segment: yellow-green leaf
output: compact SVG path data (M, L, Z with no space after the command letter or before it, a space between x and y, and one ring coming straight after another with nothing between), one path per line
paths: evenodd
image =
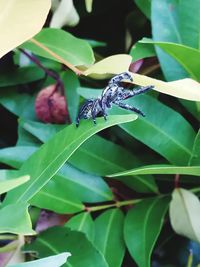
M172 195L172 200L170 204L170 218L172 226L175 232L188 238L200 243L200 202L197 196L191 192L182 188L178 188L180 189L175 189Z
M50 8L51 4L51 0L20 0L0 0L0 8L1 12L0 21L0 31L1 35L0 54L0 58L10 51L29 39L39 32L44 24Z
M118 54L106 58L98 62L86 70L83 74L97 79L103 79L113 74L118 74L125 71L128 71L129 67L131 63L132 58L130 55L122 54Z
M15 179L6 180L2 181L0 179L0 194L7 192L11 190L16 187L17 187L26 182L30 179L30 176L26 175L27 176L23 176Z

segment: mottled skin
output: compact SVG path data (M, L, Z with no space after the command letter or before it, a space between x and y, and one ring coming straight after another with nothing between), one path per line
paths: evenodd
M140 115L145 116L143 112L136 108L127 104L120 102L122 101L129 98L139 94L144 93L149 90L153 88L154 86L139 87L139 88L134 90L126 89L125 88L121 86L121 82L124 80L133 82L133 80L131 76L128 72L125 72L115 76L108 82L108 86L104 89L100 97L99 97L95 99L86 100L86 101L80 109L77 117L76 124L78 128L80 120L81 119L87 119L92 118L95 125L96 123L96 117L103 116L106 121L107 114L106 113L106 109L111 108L113 104L117 105L122 108L133 111L139 114Z

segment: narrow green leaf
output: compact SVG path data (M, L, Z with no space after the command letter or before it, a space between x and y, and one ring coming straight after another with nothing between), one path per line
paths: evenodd
M99 250L101 251L105 258L108 263L109 267L120 267L122 263L125 251L125 246L123 238L123 230L124 216L122 212L118 209L112 209L103 213L99 216L97 218L95 221L95 236L94 243Z
M65 251L69 251L72 255L68 260L67 264L63 265L63 267L94 267L94 263L96 267L108 267L107 263L102 255L95 247L86 237L83 233L75 231L71 231L63 227L54 227L43 232L39 235L35 241L25 247L25 250L32 251L37 251L40 257L45 257L53 254L57 254Z
M15 188L16 187L17 187L28 181L31 178L27 175L25 176L23 176L18 178L5 181L1 181L1 176L0 179L0 194L7 192Z
M142 167L129 170L122 172L109 175L109 177L126 176L142 175L153 174L177 174L192 175L199 176L200 174L200 166L182 166L164 165L148 165Z
M97 120L97 125L94 127L91 121L82 122L78 129L75 125L71 125L59 132L50 140L39 148L22 166L19 173L22 175L29 174L31 178L29 182L19 188L12 191L12 193L8 193L6 198L5 203L12 203L22 201L27 201L31 199L52 177L63 165L79 146L83 143L90 137L99 131L107 128L117 124L128 122L135 120L138 116L134 115L116 116L110 116L109 121L106 122L101 118Z
M88 240L93 241L94 237L95 231L94 223L90 213L88 212L84 212L74 216L70 219L67 222L64 226L71 229L76 231L85 233L88 239Z
M134 166L140 166L141 164L136 157L120 146L113 143L100 137L96 135L84 143L72 156L69 161L72 165L85 172L103 176L112 173L116 171L122 171L130 168ZM55 125L49 125L30 121L24 120L20 120L20 125L25 129L38 138L42 141L45 142L57 131L59 130L61 126ZM157 187L155 183L154 178L149 176L147 180L145 178L137 176L134 181L124 177L123 182L135 190L141 192L157 192ZM95 193L95 188L100 188L97 186L92 186L89 180L86 184L90 185ZM73 176L77 177L76 172ZM84 199L84 201L89 202L88 200ZM93 180L98 180L93 177ZM82 190L79 190L79 195ZM102 146L104 148L102 151ZM90 195L92 194L90 191Z
M46 266L51 267L59 267L66 263L68 257L72 255L69 253L64 252L54 256L51 256L37 260L32 261L28 262L20 263L12 265L8 265L8 266L13 267L42 267Z
M187 72L191 77L197 80L200 80L199 67L200 55L200 51L196 49L186 46L183 45L170 42L156 42L145 38L140 42L148 44L154 44L162 49L168 54L173 57L176 61L180 63L181 65Z
M20 202L14 204L8 205L0 209L0 233L10 233L28 235L32 235L36 233L32 229L31 220L28 212L28 208L29 204Z
M65 31L60 29L47 28L42 30L42 31L33 38L58 55L73 65L77 66L78 65L91 65L94 61L94 57L93 52L89 44L85 41L81 39L75 37L71 34ZM56 60L55 58L50 55L45 51L30 41L29 41L20 46L29 50L38 55L49 59ZM76 53L73 52L76 51Z
M129 210L127 215L125 219L124 234L126 244L131 255L138 265L140 267L150 267L150 259L153 248L161 230L165 214L168 206L169 198L164 197L159 197L157 198L144 200L137 204L130 210Z
M191 192L182 188L178 188L180 189L175 189L172 195L172 200L170 204L170 220L173 228L175 232L197 242L200 242L200 222L199 218L200 210L200 202L197 196Z

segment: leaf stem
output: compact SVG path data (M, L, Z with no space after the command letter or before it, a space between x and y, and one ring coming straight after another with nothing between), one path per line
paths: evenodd
M105 205L91 207L87 207L84 209L88 212L93 212L101 210L110 208L114 207L119 208L123 206L136 204L137 203L141 201L143 199L130 199L132 200L118 201L114 203Z
M61 57L52 51L47 47L43 44L36 40L37 39L32 38L31 40L30 38L30 42L34 43L35 45L39 47L45 51L50 55L56 59L60 62L65 65L74 72L75 72L75 74L79 76L84 74L83 73L83 72Z
M19 238L15 235L0 235L0 240L16 240Z

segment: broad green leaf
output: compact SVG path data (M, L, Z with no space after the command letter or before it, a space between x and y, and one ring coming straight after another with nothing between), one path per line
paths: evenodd
M44 1L36 0L28 0L30 1L23 0L19 1L15 0L9 1L5 0L1 0L0 3L1 16L0 23L1 40L0 53L0 58L10 51L29 39L39 32L44 24L48 14L51 4L51 0L42 0Z
M9 71L11 72L1 73L0 76L0 87L12 86L16 85L29 83L44 78L45 74L44 71L37 67L31 66L27 67L22 67L15 70Z
M134 62L140 59L151 57L157 56L156 55L156 53L153 45L149 45L144 43L138 42L131 48L130 52L130 56L131 55Z
M31 178L27 175L25 176L24 176L17 178L14 179L1 181L1 175L0 178L0 194L7 192L15 188L16 187L17 187L28 181Z
M64 226L71 229L76 231L85 233L88 239L88 240L93 241L95 232L94 223L90 213L88 212L84 212L74 216L67 221Z
M61 78L64 84L65 90L66 99L67 103L67 107L70 117L71 121L74 122L76 121L77 113L78 115L79 101L79 96L77 93L77 89L80 85L78 78L76 74L69 70L67 71L66 71L61 74Z
M38 34L34 37L34 41L35 40L69 63L76 66L79 65L91 65L94 61L94 57L93 52L89 44L85 41L81 39L75 37L71 34L65 31L60 29L47 28L44 29ZM51 55L35 43L30 40L22 45L21 47L25 48L38 55L47 58L54 60L58 60Z
M199 130L194 141L193 149L191 157L189 161L189 165L194 166L200 166L200 130Z
M138 265L140 267L150 267L150 260L151 254L162 227L165 214L167 210L169 199L165 197L156 197L158 198L148 199L144 200L137 204L130 210L129 210L125 220L124 232L125 242L131 255Z
M86 237L83 233L75 231L71 231L63 227L54 227L43 232L38 236L36 240L32 242L32 244L26 246L24 250L33 251L37 251L40 257L45 257L53 254L57 254L65 251L69 251L72 255L68 260L68 263L62 266L69 267L94 267L94 263L96 267L108 267L107 263L102 255L95 247Z
M166 0L161 2L160 0L152 0L151 11L152 33L154 41L165 42L182 43L182 37L179 30L179 22L178 20L179 16L178 12L179 6L180 1L174 0ZM163 72L167 81L171 81L188 77L187 73L181 66L178 62L164 52L160 48L156 48L156 50L161 66Z
M125 251L125 246L123 238L123 230L124 216L122 212L118 209L111 209L106 211L96 218L95 223L95 236L94 243L99 250L101 251L105 258L109 266L110 267L120 267L122 263Z
M87 76L91 76L96 79L103 79L112 74L120 73L126 71L128 71L132 59L130 55L122 54L118 54L106 58L98 62L86 70L83 74Z
M18 94L20 93L16 91L16 88L12 88L8 87L6 88L1 88L0 91L0 103L7 109L11 112L18 116L22 116L24 118L35 119L35 115L34 106L35 97L32 96L28 94L22 93Z
M10 233L28 235L32 235L36 233L32 230L31 220L28 212L28 208L29 204L20 202L14 204L8 205L0 209L0 233Z
M173 228L175 232L197 242L200 242L200 222L199 218L200 210L200 202L197 196L196 196L191 192L182 188L178 188L180 189L175 189L172 195L172 200L170 204L170 220Z
M8 265L8 266L13 267L42 267L46 266L51 267L59 267L66 263L68 257L72 255L71 254L66 252L53 256L51 256L37 260L32 261L28 262L20 263L12 265Z
M180 32L182 39L183 44L184 44L197 49L200 49L200 26L199 28L200 22L200 4L199 0L193 0L192 3L189 1L185 0L181 0L179 3L179 26Z
M107 175L116 171L121 171L132 168L134 166L139 166L142 164L134 156L122 147L102 138L99 136L95 135L81 146L72 156L69 161L72 165L85 172L103 176ZM25 129L38 138L42 141L45 142L57 131L61 128L61 126L55 125L50 125L29 121L24 120L20 120L20 125ZM126 184L135 190L141 192L157 192L157 187L153 178L149 176L147 180L142 177L137 176L134 180L127 178L123 178L122 182ZM100 185L95 184L92 186L91 182L87 181L86 184L91 187L93 192L97 191L93 188L99 188ZM75 179L77 171L70 177L73 177L72 182ZM77 186L79 195L82 190ZM93 181L97 181L97 177L92 177ZM90 202L88 198L83 200L87 202ZM81 181L85 181L84 176ZM93 195L91 191L89 195ZM102 146L104 148L102 151ZM82 176L84 175L78 174ZM68 188L70 187L68 184Z
M78 195L73 194L73 191L68 189L67 184L68 183L64 184L64 187L60 187L61 184L56 181L54 176L54 179L51 180L28 202L32 205L41 208L51 210L57 213L66 214L75 213L84 210L85 206L82 204Z
M109 177L126 176L142 175L153 174L178 174L191 175L200 176L200 166L182 166L164 165L149 165L129 170L122 172L109 175Z
M110 116L109 121L105 122L102 118L98 119L96 127L94 127L91 121L82 122L78 129L75 125L71 125L59 132L50 140L39 148L23 165L20 170L20 175L29 174L31 178L27 183L19 188L12 191L12 193L8 193L6 197L5 203L18 203L20 200L25 202L31 199L52 177L63 165L79 146L83 143L90 137L96 133L102 130L117 124L128 122L135 120L138 116L134 115L120 116Z
M150 19L151 15L151 0L135 0L135 2L137 5L146 16L146 17Z
M43 187L30 201L31 204L41 207L41 204L44 207L59 213L65 213L72 209L72 208L77 209L77 203L80 211L80 201L89 203L105 201L112 200L112 192L108 186L101 177L83 172L75 168L69 164L64 164L60 171L55 175L52 180ZM37 149L36 147L27 147L29 146L21 147L19 146L0 150L0 161L8 165L19 169L27 158L31 156ZM10 172L6 175L9 177L11 175ZM18 177L18 171L14 178ZM72 206L72 200L75 201ZM66 195L66 197L60 197ZM74 196L76 196L76 202Z
M168 54L173 57L176 61L180 63L180 64L193 79L200 80L199 66L200 56L200 51L196 49L186 46L183 45L170 42L163 42L153 41L144 38L141 42L143 43L150 44L154 44L158 46Z
M192 154L192 150L193 144L195 137L195 133L190 124L179 114L170 108L163 104L157 100L147 95L142 95L132 98L125 102L127 103L141 109L145 113L146 117L139 117L134 124L127 124L119 126L129 134L147 145L157 152L162 155L172 163L176 165L187 165L188 161ZM101 91L97 90L86 89L81 91L81 95L87 98L89 94L91 98L92 97L96 97L97 93L99 95ZM131 113L124 110L113 106L109 113L114 114L120 114ZM178 124L179 128L179 131L174 131Z

